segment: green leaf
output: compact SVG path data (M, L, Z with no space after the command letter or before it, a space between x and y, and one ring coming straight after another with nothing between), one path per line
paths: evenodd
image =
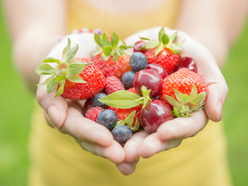
M178 32L177 31L175 32L169 37L169 41L170 43L174 42L177 37Z
M125 109L134 107L140 105L140 103L135 101L141 97L135 93L130 92L126 90L120 90L106 96L100 99L99 100L99 101L108 105L115 108L123 108Z
M106 46L110 46L110 42L108 37L106 33L104 33L103 32L102 37L101 43L102 47Z
M136 117L135 123L134 127L133 125L130 126L130 130L131 129L133 133L139 130L140 125L139 122L138 118Z
M148 41L145 47L147 49L149 49L157 47L159 44L159 42L154 40L150 40L152 41Z
M176 117L179 117L179 115L178 111L176 107L173 107L173 112Z
M200 92L192 102L194 104L202 103L205 99L206 95L207 95L206 92L201 92L201 94Z
M51 75L55 74L55 70L51 65L44 63L45 64L40 64L35 70L35 72L39 75Z
M183 105L180 103L174 98L170 96L166 95L164 95L167 99L169 103L175 107L179 107L179 108Z
M88 83L84 80L83 79L83 78L79 76L72 75L68 74L66 77L66 79L67 79L72 82L77 83Z
M95 56L101 53L102 52L102 48L98 46L97 45L96 51L91 52L91 55L94 56Z
M107 61L108 60L110 56L106 56L103 52L101 55L101 56L104 61Z
M68 42L67 46L63 49L62 58L62 62L65 62L67 58L68 54L69 50L70 52L71 46L71 41L68 37Z
M37 86L47 86L48 83L53 79L55 79L55 75L52 76L46 79L43 83L37 84Z
M117 32L113 32L111 36L111 44L113 48L117 47L117 46L119 42L119 38L117 34L115 33Z
M144 105L142 107L144 108L148 102L149 102L153 99L150 98L150 94L151 90L149 89L148 91L147 88L144 86L142 86L141 89L143 97L141 97L141 98L136 101L138 101L142 104Z
M65 80L62 80L59 84L60 86L58 90L56 95L54 96L56 97L60 96L63 92L64 90Z
M64 75L56 75L55 81L58 82L62 81L62 80L66 79L66 76Z
M165 32L164 27L162 27L159 32L159 42L162 43L164 44L162 45L167 45L169 42L169 38L167 34Z
M60 64L60 60L50 57L44 59L40 62L45 63L55 63Z
M129 115L124 121L128 126L132 126L133 121L136 111L135 109L133 112L129 114Z
M70 63L72 59L73 59L77 52L79 47L78 46L77 44L76 46L75 46L72 48L71 49L68 53L68 55L66 57L66 62L65 60L66 64Z
M142 40L145 40L150 41L150 39L148 38L142 37L138 37Z
M104 46L103 48L103 52L105 56L110 56L110 55L112 51L112 47L110 46Z
M48 94L56 90L58 86L58 82L56 82L55 78L53 78L48 82L47 87L47 92Z
M183 94L177 90L175 89L174 88L175 95L176 97L179 102L185 104L183 103L188 103L190 100L189 96L187 94Z
M197 94L197 90L195 85L194 83L190 94L190 100L194 100L196 98Z
M155 53L154 56L157 56L164 48L163 44L161 44L155 49Z
M82 71L83 73L83 71L88 64L79 62L72 62L70 65L69 64L67 69L69 74L73 75L77 75L81 73Z
M124 50L120 48L118 48L117 47L116 52L118 56L122 56L122 55L124 52Z
M118 55L115 55L112 60L115 61L119 60L118 59Z
M99 35L95 33L94 35L94 39L98 46L102 47L101 40L101 39L100 35Z

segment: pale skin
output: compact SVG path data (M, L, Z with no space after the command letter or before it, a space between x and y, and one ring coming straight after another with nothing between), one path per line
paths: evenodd
M127 175L132 173L135 169L139 156L149 158L162 151L177 147L183 139L193 136L203 129L207 123L208 119L215 121L220 121L222 116L222 108L228 92L228 88L224 78L219 69L224 63L231 45L235 41L241 30L245 20L248 5L248 1L240 0L203 0L199 1L191 0L184 0L181 5L175 28L182 31L178 31L178 41L185 39L183 46L184 50L182 55L186 55L190 56L196 60L200 75L205 79L209 92L208 98L204 109L195 113L189 118L178 118L163 124L158 128L157 132L150 135L143 131L135 134L126 144L123 149L114 139L111 134L107 129L100 125L83 117L81 113L85 101L68 101L61 97L55 98L55 93L47 94L45 87L39 87L36 94L37 100L43 109L48 124L54 127L60 132L68 134L74 138L82 148L94 154L108 159L116 164L121 173ZM5 0L4 3L7 19L13 41L13 55L15 64L28 88L35 93L36 91L36 85L39 81L39 76L35 74L34 70L46 56L60 58L62 49L67 43L66 38L58 43L59 38L66 35L66 21L67 15L66 4L66 0L45 0L41 1L37 0ZM93 39L93 35L88 33L68 35L72 41L72 46L79 43L79 48L78 57L90 57L90 51L94 49L95 45ZM162 27L157 27L138 32L125 39L128 44L132 44L137 40L139 36L157 39L158 30ZM176 31L165 28L169 35ZM40 82L44 81L45 77L41 77ZM112 1L106 0L110 6Z

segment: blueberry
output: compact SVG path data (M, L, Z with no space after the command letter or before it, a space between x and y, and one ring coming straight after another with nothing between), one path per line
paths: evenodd
M113 129L111 133L112 133L114 140L115 140L120 144L121 144L123 147L125 143L132 137L132 133L131 129L127 126L123 125L120 125Z
M148 64L147 58L146 58L145 54L144 54L140 52L136 52L134 53L130 56L129 63L130 67L134 72L138 72L138 71L146 68Z
M105 109L109 106L99 101L98 99L100 99L106 96L108 96L104 93L99 93L95 95L92 100L92 106L95 107L100 107L104 109Z
M132 88L133 86L134 76L135 78L136 73L133 71L128 71L124 73L122 77L122 83L126 89Z
M117 122L117 116L115 112L109 109L106 109L102 111L98 114L97 119L97 123L101 124L107 128L107 129L111 130L116 126Z

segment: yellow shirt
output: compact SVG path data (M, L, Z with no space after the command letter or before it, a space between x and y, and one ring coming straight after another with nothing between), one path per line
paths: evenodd
M79 146L70 136L62 134L47 125L44 119L41 108L37 107L34 113L32 121L33 126L30 138L30 150L31 164L29 182L30 186L75 186L90 185L94 186L98 185L105 186L129 186L136 185L148 186L152 185L157 186L163 185L174 186L227 186L231 185L228 171L226 153L226 143L223 132L222 123L214 123L210 121L206 127L197 136L183 140L182 144L177 148L164 152L162 152L148 159L140 159L135 172L129 176L122 175L111 161L93 155L83 150ZM99 11L87 5L80 0L69 0L69 31L86 27L94 29L99 27L110 35L114 30L123 40L126 36L143 29L158 26L165 26L172 27L176 17L179 4L178 0L170 0L166 1L155 10L148 12L130 16L126 15L116 15L103 11Z

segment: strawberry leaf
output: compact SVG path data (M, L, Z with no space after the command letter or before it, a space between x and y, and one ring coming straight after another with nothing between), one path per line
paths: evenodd
M75 62L70 63L70 66L69 64L67 69L69 74L73 75L77 75L81 73L85 68L88 64L80 62L75 61Z
M174 88L174 92L177 99L180 103L185 104L183 103L188 103L190 101L190 97L186 94L183 94L179 91L175 89Z
M177 37L178 32L177 31L173 33L169 38L169 42L172 43L174 42Z
M110 46L110 42L108 37L106 33L104 33L103 32L102 37L101 43L102 47L106 46Z
M200 92L202 93L198 94L192 102L194 104L202 103L205 99L206 95L207 95L206 92Z
M142 40L145 40L150 41L150 39L148 38L142 37L138 37Z
M157 47L159 44L159 42L154 40L150 40L152 41L148 41L145 47L147 49L149 49Z
M136 111L135 109L132 113L131 112L127 118L125 118L124 122L130 127L132 125L133 121Z
M157 56L164 48L163 44L161 44L155 49L155 53L154 56Z
M105 56L110 56L110 55L112 51L112 47L110 46L104 46L103 48L103 52Z
M163 43L163 45L167 45L169 42L169 38L167 34L165 32L164 27L162 27L159 32L159 38L158 38L160 43Z
M98 46L99 45L101 48L102 46L101 39L100 35L99 35L95 33L94 35L94 39Z
M55 81L58 82L62 81L62 80L66 79L66 76L64 75L56 75Z
M117 32L113 32L111 36L111 44L113 48L116 48L119 42L119 38L117 34L115 33Z
M60 86L58 90L56 95L54 96L56 97L60 96L63 92L64 90L65 80L62 80L59 84Z
M74 46L73 49L72 47L68 53L67 57L66 55L66 59L65 63L68 64L69 64L76 54L78 50L78 45Z
M140 98L140 96L134 93L130 92L126 90L120 90L106 96L100 99L99 100L99 101L108 105L115 108L123 108L125 109L134 107L139 105L142 104L137 101L136 100Z
M96 51L91 52L91 55L94 56L95 56L101 53L102 52L102 48L98 46L97 45Z
M165 96L170 104L174 106L175 107L180 107L183 105L181 104L174 98L170 96L166 95Z
M51 65L44 63L46 64L42 64L38 66L35 70L35 72L39 75L51 75L55 74L55 70Z
M46 79L43 83L37 84L37 86L47 86L47 85L51 80L55 78L55 75L52 76Z
M194 100L196 98L197 94L197 90L195 85L194 83L190 94L190 100Z
M72 75L68 74L66 77L66 79L67 79L72 82L77 83L88 83L84 80L83 79L83 78L79 76Z
M62 62L65 62L67 58L69 52L71 48L71 41L68 37L68 42L67 46L63 49L62 58Z
M48 82L47 87L47 92L48 94L56 90L58 86L58 82L56 82L55 78L53 78Z
M60 60L50 57L46 58L40 62L44 63L55 63L60 64Z

